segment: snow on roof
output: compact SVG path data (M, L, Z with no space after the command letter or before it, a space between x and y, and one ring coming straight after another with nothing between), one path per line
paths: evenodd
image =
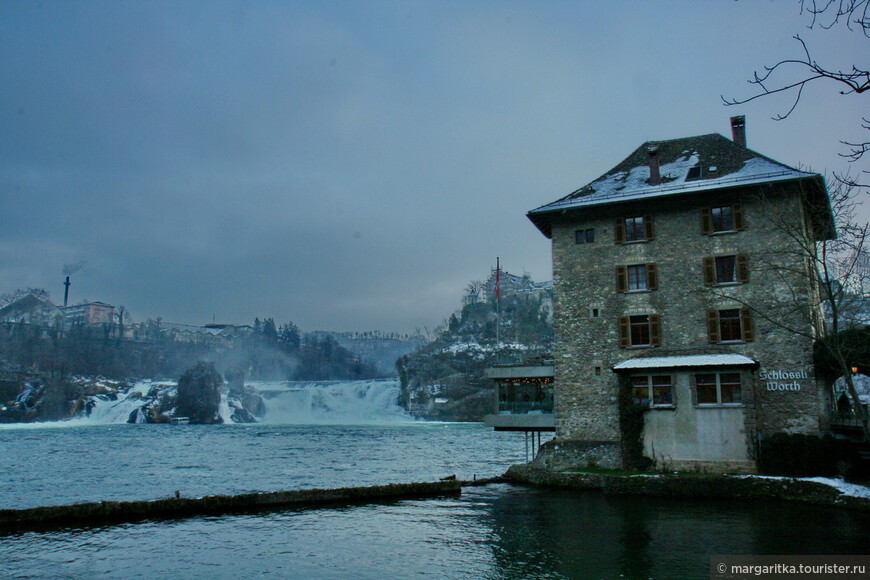
M664 198L681 195L693 195L746 186L808 179L814 181L822 194L824 189L823 178L818 174L799 170L778 162L715 133L662 141L645 142L621 162L599 178L559 199L530 211L527 216L546 236L550 237L552 220L566 211L643 200ZM650 151L655 151L659 162L660 184L650 185ZM819 195L819 202L821 210L827 201L827 195ZM820 233L830 225L820 222Z
M728 187L767 183L807 177L813 174L789 168L761 157L755 157L745 161L742 168L725 176L700 180L686 180L689 169L696 166L699 161L698 152L692 153L680 158L671 163L663 164L660 169L661 177L668 182L654 186L648 185L649 169L647 165L636 166L627 171L605 175L587 186L593 192L577 197L567 197L533 210L532 213L537 212L578 207L585 207L632 200L640 198L655 198L694 192L699 192Z
M690 355L655 357L641 357L629 359L614 365L613 370L617 371L628 370L686 367L719 366L747 366L756 364L754 360L743 355L735 354L708 354L704 355Z

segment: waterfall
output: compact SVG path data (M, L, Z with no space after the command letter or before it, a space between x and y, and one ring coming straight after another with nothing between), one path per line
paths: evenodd
M399 385L398 380L360 380L352 381L291 382L256 384L265 400L266 412L262 422L274 424L377 424L413 421L412 417L398 405Z

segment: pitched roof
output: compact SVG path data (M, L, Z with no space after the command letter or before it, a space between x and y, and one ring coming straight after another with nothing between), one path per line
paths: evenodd
M663 141L645 142L620 163L596 180L553 202L530 211L527 216L549 238L552 218L555 214L591 207L671 196L684 195L756 184L805 179L815 180L824 191L824 183L820 175L795 169L737 144L716 133ZM661 183L650 185L649 150L657 148L660 167Z

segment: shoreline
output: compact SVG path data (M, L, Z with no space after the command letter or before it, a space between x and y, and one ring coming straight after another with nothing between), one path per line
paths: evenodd
M274 510L385 502L461 495L463 488L502 483L518 485L599 491L605 495L641 495L666 498L697 498L775 500L866 511L870 511L870 487L829 478L795 478L780 476L683 473L620 473L585 471L556 471L529 464L512 465L502 476L460 481L451 476L438 481L321 489L305 489L225 495L212 495L194 498L174 497L142 501L107 501L13 509L0 509L0 536L20 531L59 526L87 526L108 523L121 523Z
M782 476L698 474L692 473L599 473L588 471L555 471L527 464L512 465L503 477L505 481L514 484L575 489L598 490L605 494L622 495L641 495L664 497L770 500L777 500L859 510L870 511L870 487L828 478L794 478Z
M307 489L251 493L232 495L214 495L195 498L175 497L144 501L106 501L15 509L0 509L0 534L50 526L133 522L151 519L175 519L201 516L335 505L359 504L406 499L415 499L439 497L461 494L461 481L453 480L325 489Z

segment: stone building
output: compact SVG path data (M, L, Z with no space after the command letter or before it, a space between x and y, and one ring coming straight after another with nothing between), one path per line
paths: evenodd
M782 329L778 321L809 329L820 312L810 264L800 246L833 236L833 219L823 177L778 163L747 148L742 116L732 118L733 141L717 134L646 143L597 180L556 201L529 212L528 217L552 242L556 347L554 355L556 439L543 447L540 460L552 466L585 465L621 467L633 445L660 468L753 471L753 453L758 438L776 432L818 433L826 406L813 374L812 339ZM627 407L645 405L641 434L631 441L627 429Z

